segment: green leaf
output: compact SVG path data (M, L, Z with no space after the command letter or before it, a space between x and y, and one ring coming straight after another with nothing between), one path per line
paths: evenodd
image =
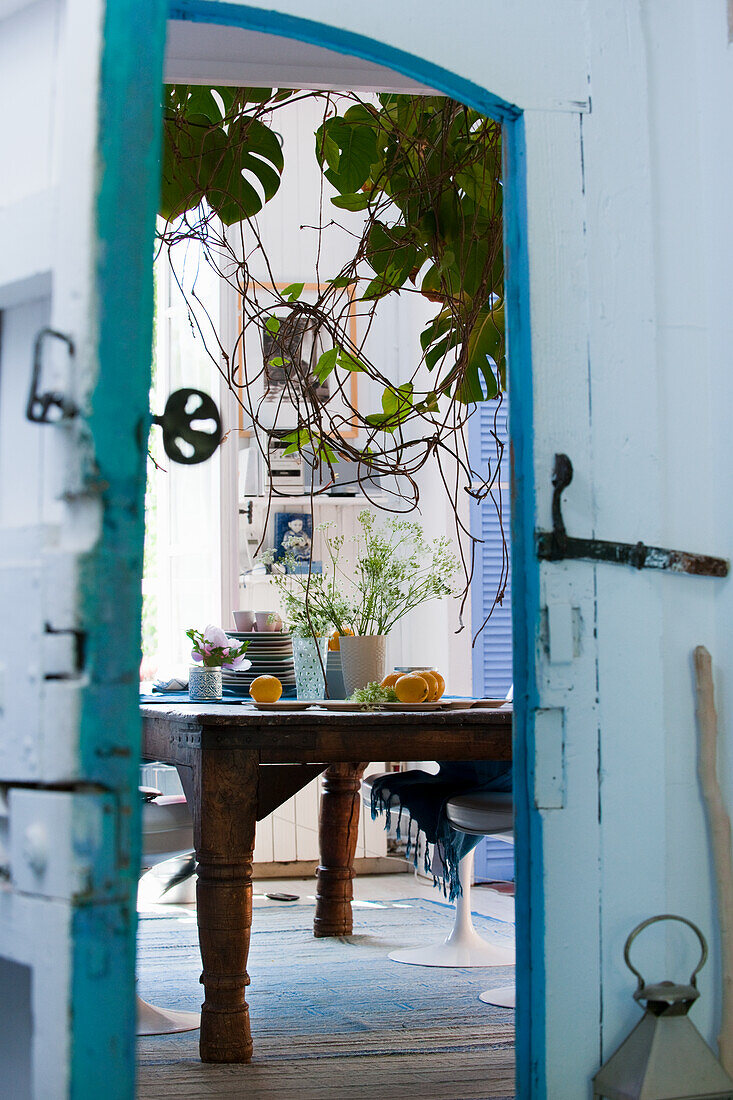
M273 366L280 367L284 366L284 359L280 356L276 356L269 359L267 364Z
M365 418L367 422L372 426L380 429L391 434L396 430L397 425L391 415L382 413L378 414L368 414Z
M164 124L164 136L159 213L167 220L172 220L187 210L197 207L204 196L204 188L200 185L202 144L210 125L205 116L194 116L194 120L183 120L176 118L166 118Z
M348 194L335 196L330 199L331 203L338 208L345 209L352 211L361 211L367 208L369 201L369 195L363 192L352 194Z
M306 429L300 429L281 435L281 441L289 443L288 447L283 451L283 455L289 455L295 453L300 453L305 446L311 442L311 433Z
M189 86L188 95L183 108L187 115L199 114L204 116L214 123L220 123L222 116L222 112L212 93L212 89L204 86Z
M433 370L437 364L441 361L451 348L455 347L459 341L458 333L455 330L450 332L444 337L437 341L425 354L425 363L429 370Z
M492 312L486 311L480 314L469 336L467 352L467 361L463 379L454 392L456 399L465 403L469 403L492 399L498 392L496 373L498 371L502 384L504 367L504 318L503 307L497 307ZM497 365L492 368L492 362Z
M358 280L355 277L341 276L336 278L327 280L327 284L335 288L345 288L356 284Z
M303 292L304 288L304 283L291 283L281 291L281 295L286 298L291 302L298 300Z
M336 365L340 368L353 373L363 372L365 369L364 365L359 360L343 349L338 349L338 359Z
M279 331L281 324L280 320L275 316L271 316L266 320L265 326L268 331L274 335L276 335Z
M281 143L276 133L258 119L249 116L245 116L232 125L230 132L235 147L240 146L243 153L255 154L269 162L281 173L284 166L284 158Z
M323 440L320 440L315 450L317 458L324 459L332 465L338 462L338 457L334 450Z
M398 423L405 419L409 414L412 408L413 384L407 383L398 388L386 387L382 395L382 404L384 413Z
M334 369L336 365L339 354L339 349L334 347L322 353L316 364L315 371L316 376L322 384Z
M423 278L420 290L423 295L433 301L457 301L461 294L461 283L460 272L456 269L450 269L442 272L436 264L432 264Z
M329 135L328 131L322 125L316 132L316 156L319 164L322 169L325 162L332 171L337 171L340 157L340 150L338 145L334 139Z
M450 311L444 310L439 313L426 327L420 334L420 341L423 352L439 337L445 334L452 325L453 321L453 317Z
M361 301L377 300L392 292L401 290L401 285L396 285L392 283L383 275L379 275L369 283L361 297Z
M202 164L203 171L208 173L209 182L206 188L206 199L225 225L230 225L252 216L260 211L263 205L262 198L251 184L242 174L236 158L229 146L226 134L221 130L213 130L207 136Z
M337 116L326 121L323 128L317 133L317 154L322 148L330 168L325 173L326 177L341 194L354 194L359 190L369 177L371 166L377 157L375 123L371 125L364 125L359 122L352 124ZM339 152L337 161L332 146L327 144L328 141L334 142Z
M247 87L237 89L238 95L242 103L261 103L265 102L273 96L273 88L268 88Z

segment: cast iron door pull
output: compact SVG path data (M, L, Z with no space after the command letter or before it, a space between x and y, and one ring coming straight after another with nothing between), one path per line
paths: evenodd
M536 531L537 553L539 560L554 561L574 559L608 562L623 565L630 565L637 569L648 568L701 576L724 577L729 574L729 561L725 559L687 552L647 546L640 541L635 544L569 537L561 513L561 494L572 481L573 473L572 463L566 454L556 454L552 483L554 487L552 506L553 531Z
M221 418L217 406L209 395L199 390L186 388L175 391L169 396L162 416L153 416L153 423L160 425L163 432L164 449L170 459L180 464L197 464L209 459L221 442ZM192 452L186 454L181 448L180 440L187 444ZM213 425L211 430L203 430L206 424Z
M53 423L74 418L79 412L78 406L66 395L57 391L50 391L39 393L43 362L43 348L48 339L58 340L66 346L69 358L74 359L75 347L71 337L47 326L38 332L34 345L31 386L26 408L26 416L29 421L37 423Z

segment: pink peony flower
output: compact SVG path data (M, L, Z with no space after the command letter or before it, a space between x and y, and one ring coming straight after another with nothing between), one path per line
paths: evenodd
M231 670L245 670L251 666L251 662L243 655L223 663L222 667Z
M210 624L205 627L204 636L205 640L210 643L212 647L224 647L230 645L230 640L226 633L220 627Z

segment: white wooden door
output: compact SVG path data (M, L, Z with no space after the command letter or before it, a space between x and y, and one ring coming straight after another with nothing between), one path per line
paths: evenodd
M139 736L136 704L139 655L140 572L152 306L150 258L157 183L154 172L163 35L162 5L150 4L142 14L124 0L23 0L0 4L0 90L9 110L0 187L0 598L5 643L0 656L0 987L3 1006L0 1038L1 1092L18 1100L27 1097L133 1096L135 890L139 855L136 788ZM27 417L35 360L37 364L35 422ZM123 120L135 138L121 134Z

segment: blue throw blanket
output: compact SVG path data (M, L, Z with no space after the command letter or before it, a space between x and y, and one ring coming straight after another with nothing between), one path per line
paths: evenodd
M482 761L477 762L439 762L439 772L435 775L419 770L390 773L380 778L372 785L371 812L373 820L380 812L386 815L385 829L390 829L392 812L397 812L397 839L401 834L400 829L403 811L409 813L407 852L409 858L413 843L409 829L414 821L429 843L435 846L443 869L433 870L427 845L425 849L425 871L433 874L434 884L441 886L451 902L462 892L458 872L459 861L476 846L482 838L455 830L449 825L445 810L446 802L455 797L480 791L512 792L512 763L507 761ZM415 843L414 862L417 866L417 847ZM398 807L389 804L397 799Z

